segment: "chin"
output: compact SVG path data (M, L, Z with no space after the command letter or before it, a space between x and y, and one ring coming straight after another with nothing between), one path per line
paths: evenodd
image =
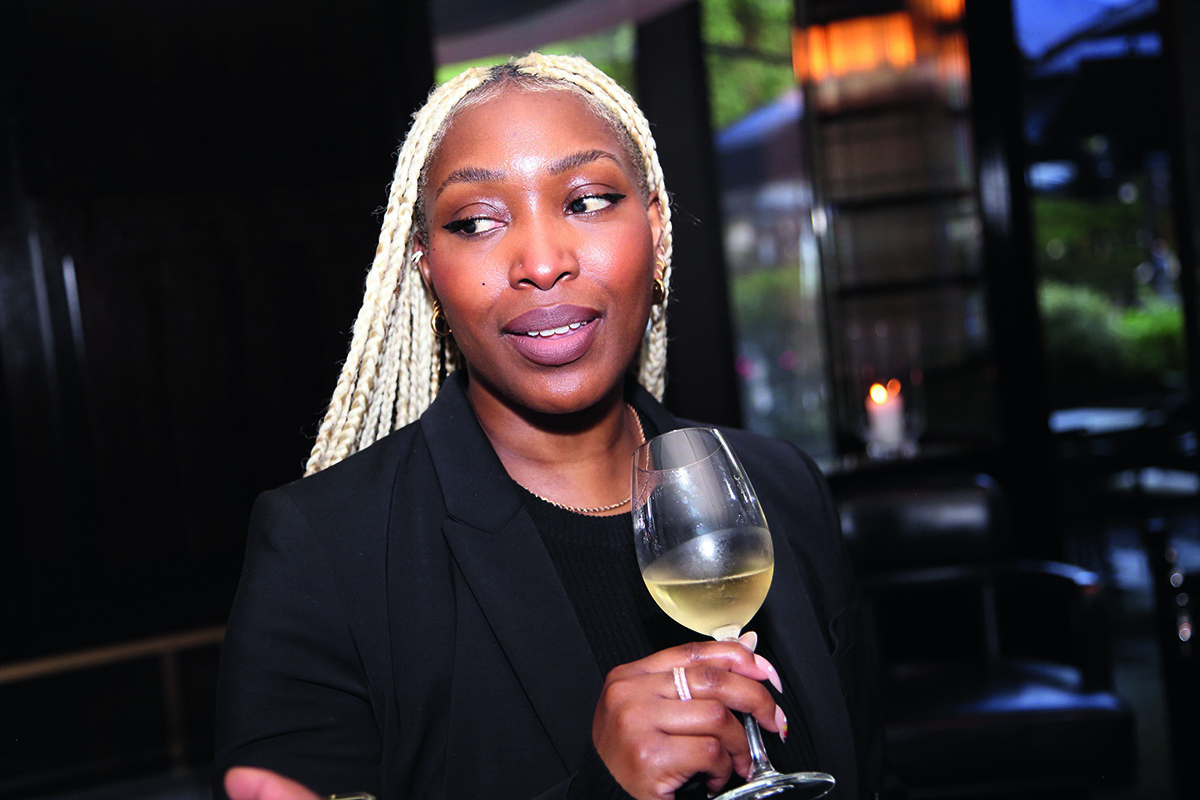
M624 371L617 372L614 378L597 379L596 374L589 370L587 375L581 371L574 374L567 373L553 376L545 382L530 381L522 386L518 396L511 398L519 406L542 414L569 414L585 412L601 403L615 392L622 393L625 377Z

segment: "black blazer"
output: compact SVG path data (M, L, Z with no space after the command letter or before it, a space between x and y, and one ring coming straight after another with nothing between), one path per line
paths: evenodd
M261 495L254 508L244 571L227 630L219 688L217 775L236 764L270 767L323 793L366 790L382 798L561 798L589 746L591 720L603 678L539 535L523 507L521 491L503 469L465 398L465 376L455 373L420 420L316 475ZM837 777L839 798L856 798L874 792L879 758L875 698L864 682L865 655L834 505L815 465L792 446L742 432L728 431L730 444L743 461L760 496L775 539L776 565L772 591L752 626L773 643L786 690L797 695L815 744L820 769ZM681 425L639 386L630 400L661 432Z

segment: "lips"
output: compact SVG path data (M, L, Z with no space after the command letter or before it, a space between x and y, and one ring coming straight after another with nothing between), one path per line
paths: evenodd
M601 314L596 310L584 307L568 305L560 305L551 307L532 309L511 320L504 328L504 334L513 347L530 360L542 366L561 366L579 359L590 347L602 322Z

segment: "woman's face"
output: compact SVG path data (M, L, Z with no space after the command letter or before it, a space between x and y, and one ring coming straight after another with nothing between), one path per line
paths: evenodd
M639 187L640 165L632 163L608 125L571 91L532 91L510 86L491 98L461 110L452 121L428 170L425 199L427 226L421 272L440 303L467 364L473 401L485 394L511 407L545 413L567 413L592 406L618 387L641 342L649 315L661 223L657 203L644 198Z

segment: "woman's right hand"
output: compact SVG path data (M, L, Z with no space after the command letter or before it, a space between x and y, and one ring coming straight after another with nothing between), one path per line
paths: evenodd
M672 800L675 792L694 775L703 774L710 792L718 792L735 772L746 778L751 762L744 728L732 711L752 714L764 729L786 736L786 719L761 681L769 681L779 689L778 673L766 660L752 652L754 634L745 634L740 642L696 642L665 650L613 669L607 676L594 716L592 732L594 746L616 781L637 800ZM692 699L683 702L677 692L673 669L684 668Z

